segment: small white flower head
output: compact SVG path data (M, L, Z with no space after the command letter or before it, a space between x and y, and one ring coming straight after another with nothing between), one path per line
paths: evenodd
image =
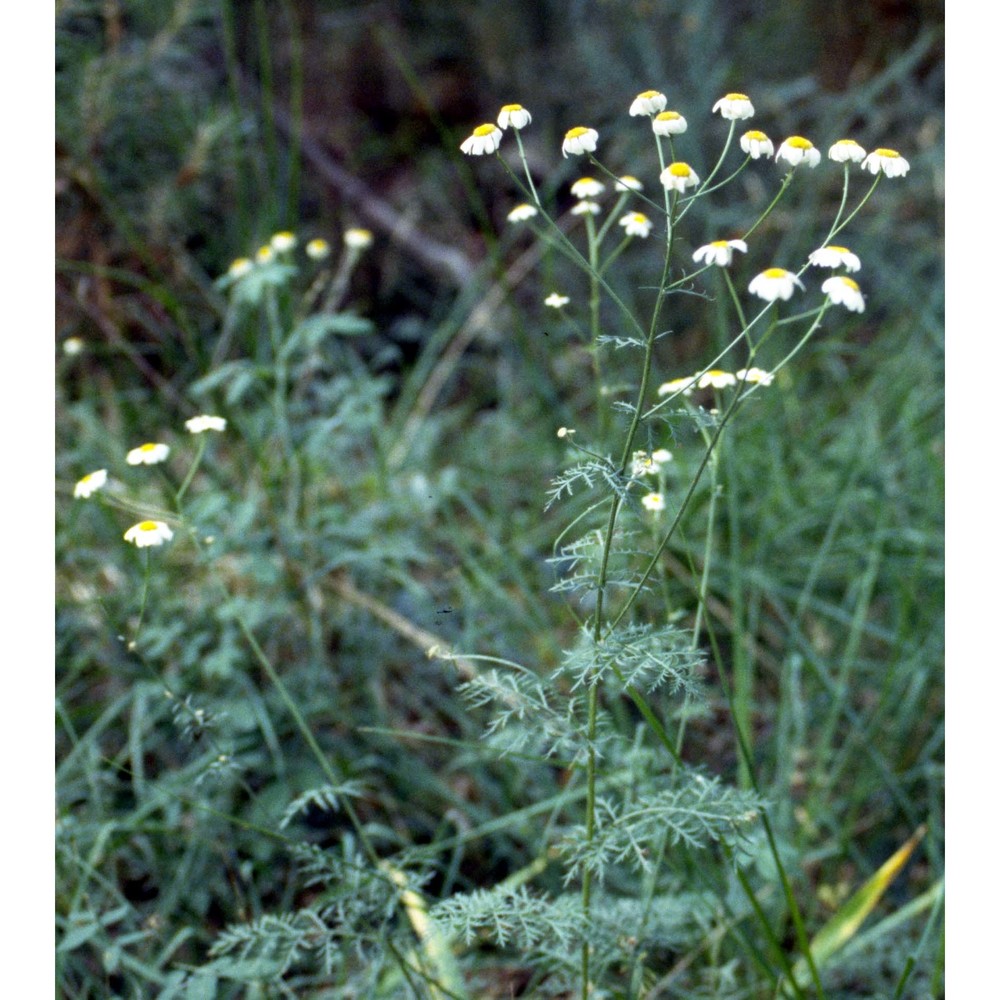
M519 104L510 104L502 106L498 116L498 126L505 131L508 126L518 130L522 129L531 122L531 116L529 112Z
M754 115L754 107L747 96L739 93L729 93L717 101L712 110L720 113L722 117L728 120L746 120Z
M277 253L282 253L290 251L297 245L297 239L293 232L287 231L282 231L274 234L271 238L270 243L271 248Z
M173 536L173 532L167 524L161 521L148 520L136 524L129 528L123 536L125 540L134 544L139 548L162 545L164 541L170 540Z
M843 163L850 162L858 163L865 159L867 153L854 139L841 139L834 143L827 152L831 161Z
M707 265L727 266L732 262L734 249L746 254L748 245L742 240L727 240L716 241L698 248L693 255L694 261L698 263L703 261Z
M647 238L652 228L652 222L647 216L640 212L628 212L620 219L618 224L624 227L626 235L631 236L637 236L641 238Z
M768 386L772 384L774 377L773 373L767 371L756 367L752 367L748 369L742 369L736 373L737 380L743 382Z
M557 437L561 439L568 437L576 433L575 429L569 428L562 426L557 431Z
M813 168L817 166L821 158L820 150L816 149L810 140L800 136L792 136L785 140L779 147L775 155L775 161L786 160L792 167L804 162L808 166Z
M820 288L830 299L832 303L842 305L850 311L861 313L865 307L864 300L858 285L853 279L839 275L827 279Z
M718 389L729 387L736 384L736 376L731 373L716 369L712 369L702 374L697 383L697 388L705 388L710 387Z
M655 134L663 136L679 135L685 132L688 126L685 118L676 111L664 111L655 116L652 122L652 129Z
M274 260L274 252L270 245L264 245L259 248L255 255L256 263L263 264L268 264Z
M517 223L529 220L538 214L538 210L532 204L524 203L516 206L508 213L507 218L510 222Z
M674 162L665 168L659 178L667 191L674 190L682 192L697 185L699 181L698 176L688 164L681 162Z
M305 251L309 258L318 261L326 259L330 254L331 250L329 244L325 239L320 238L316 238L311 240L306 244Z
M562 154L565 158L568 154L579 155L588 152L595 152L598 138L598 132L591 128L577 126L566 132L562 145Z
M188 431L193 434L199 434L209 430L220 432L224 431L227 425L226 419L218 416L206 415L201 415L185 420L185 426Z
M655 115L666 107L667 99L665 95L653 90L647 90L636 96L631 105L629 111L630 116L638 116L642 115L651 116Z
M570 302L570 298L553 292L543 301L545 305L555 309L560 309Z
M634 478L651 473L652 461L648 453L643 450L637 450L632 454L631 474Z
M756 130L749 130L740 137L740 145L742 150L755 160L762 156L771 157L774 153L773 143L764 132Z
M170 449L168 445L161 443L146 443L129 451L126 456L126 462L130 465L138 465L142 464L149 465L157 464L166 460L169 455Z
M85 345L83 338L72 336L64 340L62 346L63 352L68 356L75 356L80 354L83 350Z
M644 508L648 511L655 513L663 511L665 507L665 502L662 494L658 493L648 493L641 501Z
M577 203L571 210L571 214L578 215L596 215L600 213L601 209L600 205L595 202L584 200Z
M619 192L630 191L641 191L643 188L642 182L631 175L625 175L617 179L615 186L615 190Z
M778 299L785 301L791 297L796 286L804 290L804 285L794 273L781 268L770 268L758 274L750 283L748 291L771 303Z
M103 469L99 469L81 478L76 484L74 488L74 498L88 498L95 492L104 487L107 481L107 470Z
M373 243L373 234L367 229L354 227L348 229L344 232L343 241L345 246L351 249L360 250L368 248Z
M606 185L592 177L583 177L574 182L570 189L572 194L577 198L582 199L595 197L603 193Z
M697 380L694 376L676 378L661 385L658 390L658 395L663 396L669 396L677 393L681 393L686 396L690 396Z
M828 245L810 253L808 260L811 265L820 267L835 268L843 266L849 272L855 272L861 269L860 258L845 247Z
M486 123L475 128L470 136L460 144L460 150L467 155L477 155L490 154L497 151L503 134L500 128L491 123Z
M632 476L637 477L644 475L655 475L660 472L662 465L672 460L672 453L665 449L659 449L650 454L642 450L634 452L632 458Z
M866 157L861 166L863 170L869 170L874 176L881 172L890 178L901 176L905 176L909 169L909 164L897 151L885 148L878 148Z
M232 278L237 279L244 276L251 271L253 267L253 262L248 258L242 257L234 260L230 265L227 272L228 276Z

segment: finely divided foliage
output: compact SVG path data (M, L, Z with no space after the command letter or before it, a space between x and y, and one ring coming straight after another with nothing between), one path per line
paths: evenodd
M862 654L872 656L887 704L913 705L927 690L894 664L923 656L908 627L924 610L907 590L894 649L875 583L906 545L932 563L931 529L899 533L891 515L916 447L899 446L888 469L879 419L864 420L872 444L848 435L849 469L885 503L864 504L830 472L799 477L813 412L811 341L825 335L823 380L843 362L831 332L879 316L884 286L855 220L911 171L900 153L818 134L776 145L746 122L786 135L801 123L776 118L773 96L732 91L674 111L658 89L622 98L618 123L590 107L559 123L509 103L440 152L496 181L489 216L505 223L489 271L515 243L520 256L467 319L479 275L432 337L395 331L419 357L350 308L355 275L386 241L346 220L324 239L285 228L227 248L214 286L199 289L219 315L185 334L196 359L168 413L108 447L103 429L66 461L71 542L87 571L74 572L61 695L59 989L68 996L263 997L430 1000L499 996L825 1000L836 955L870 911L882 934L928 911L926 934L911 934L877 995L901 997L941 905L930 891L895 914L857 837L917 826L925 820L908 789L934 778L935 757L907 744L896 756L864 737L879 715L861 717ZM856 552L838 534L840 524L879 508ZM448 388L484 377L497 407ZM836 783L859 786L840 816L824 796ZM111 691L100 711L66 708L92 688ZM827 583L827 560L847 569L844 602ZM170 366L136 352L141 374L160 381ZM474 343L480 311L506 333ZM796 200L831 210L819 221L793 210ZM114 544L82 554L85 530ZM799 255L787 217L814 252ZM157 923L179 908L190 927ZM88 357L68 344L60 365ZM88 409L66 407L84 428Z

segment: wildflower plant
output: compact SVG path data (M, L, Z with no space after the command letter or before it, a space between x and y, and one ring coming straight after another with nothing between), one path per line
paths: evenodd
M777 147L757 128L737 136L738 125L755 115L748 95L729 92L710 108L729 124L714 162L703 149L681 148L688 125L659 90L641 92L627 109L629 118L650 119L659 179L655 196L642 195L643 183L622 184L619 164L603 159L596 129L576 125L564 134L561 156L584 158L589 175L573 182L571 215L583 215L583 239L567 234L539 192L518 134L516 162L511 163L491 131L465 141L463 153L495 153L522 201L510 219L532 218L542 243L580 270L588 287L588 348L592 358L593 404L575 422L574 436L559 428L572 463L552 482L547 510L567 508L564 527L554 530L552 591L566 601L578 635L553 673L482 656L497 666L464 686L473 705L492 709L488 738L507 750L558 757L583 776L584 820L555 843L568 892L578 896L578 962L562 969L581 997L599 996L616 961L592 933L600 919L599 886L626 878L619 870L633 868L651 901L670 851L718 847L735 860L760 833L779 873L805 966L796 982L823 989L769 819L770 808L753 777L748 717L736 707L733 722L747 784L736 790L682 760L683 713L703 697L702 629L716 541L713 533L727 429L753 411L745 405L757 391L766 391L818 333L833 304L861 313L865 300L854 278L836 275L815 288L802 279L809 266L860 269L858 257L832 241L851 224L882 178L905 174L906 160L882 148L869 156L853 139L837 140L829 159L841 172L841 203L830 219L810 221L821 249L799 262L769 260L775 250L763 224L794 187L809 183L823 156L810 139L793 135ZM686 296L708 294L728 301L717 351L700 370L677 373L664 367L660 344L670 334L672 309ZM738 235L702 244L683 264L684 231L705 214L703 203L749 168L774 190L766 209L746 219ZM691 518L695 499L708 507L694 625L682 630L667 617L657 596L665 590L664 563ZM621 697L632 702L664 771L635 773L629 791L609 783L623 750L606 718ZM635 235L656 246L656 261L643 295L622 287L613 268ZM701 445L701 455L683 461L687 482L677 478L673 453L690 441L679 430L687 421ZM852 206L852 173L863 168L876 176ZM619 196L598 225L596 201L611 183ZM487 934L497 912L479 896L480 926ZM553 292L544 304L562 310L570 299ZM437 910L448 927L455 911L455 900ZM701 819L691 824L687 804L696 802ZM760 905L744 880L751 908ZM494 939L502 945L505 937L494 924Z

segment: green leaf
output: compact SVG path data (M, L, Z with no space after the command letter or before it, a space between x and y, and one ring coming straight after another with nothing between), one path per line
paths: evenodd
M840 908L813 938L810 944L810 951L817 968L821 967L855 935L863 922L872 911L900 872L926 832L926 827L920 827L913 836L888 859ZM808 966L803 957L796 962L793 972L796 982L804 988L810 981Z

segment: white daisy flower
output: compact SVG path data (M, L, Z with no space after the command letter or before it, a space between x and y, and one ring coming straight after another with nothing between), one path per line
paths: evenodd
M834 143L830 148L828 152L828 157L835 162L843 163L848 161L858 163L862 161L866 156L866 152L854 139L841 139Z
M652 228L652 222L647 216L640 212L628 212L620 219L618 224L625 227L625 233L629 236L638 236L641 238L647 238Z
M651 116L661 112L666 107L667 99L665 95L652 89L639 93L632 103L629 110L630 116L646 115Z
M515 129L519 130L523 128L531 122L531 116L529 112L519 104L510 104L502 106L498 116L498 124L500 128L504 130L509 126Z
M161 443L146 443L129 451L126 456L126 462L130 465L138 465L142 464L149 465L157 464L167 459L170 449L168 445Z
M633 453L631 469L633 478L643 475L655 475L660 472L662 465L672 460L672 453L665 449L659 449L648 455L643 449Z
M83 338L72 336L63 341L62 349L65 354L69 356L74 356L80 354L83 350L85 345Z
M728 120L744 120L753 116L754 110L752 103L746 95L738 93L729 93L717 101L712 110L720 113L722 117Z
M582 199L595 197L603 193L606 185L592 177L583 177L574 182L570 189L572 194L576 197Z
M665 502L662 494L658 493L648 493L641 501L643 506L647 511L654 512L659 512L665 510Z
M905 176L909 169L909 164L897 151L884 148L878 148L866 157L861 166L863 170L869 170L873 175L877 175L880 171L889 177Z
M88 498L95 492L104 487L107 481L107 470L103 469L99 469L81 478L76 484L74 488L74 498Z
M577 126L566 132L562 146L562 154L565 158L568 154L581 155L586 152L595 152L598 138L598 132L591 128Z
M538 210L531 204L524 203L517 206L510 211L507 216L508 221L516 223L526 221L532 218L538 214Z
M278 253L288 252L293 249L297 244L297 239L294 233L287 231L283 231L274 234L271 238L270 245L273 250Z
M685 118L676 111L664 111L655 116L652 122L652 129L655 134L663 136L677 135L685 132L688 126Z
M267 264L273 261L275 255L273 249L268 245L264 245L259 248L255 255L256 262L260 264Z
M814 168L820 162L821 156L820 151L816 149L810 140L800 136L792 136L785 140L779 147L775 156L776 161L784 159L793 167L803 162L808 166Z
M696 186L699 182L698 176L688 164L681 162L674 162L664 169L660 176L660 180L667 191L674 190L682 192L689 188Z
M173 532L167 524L161 521L147 520L134 525L127 530L123 536L125 540L134 544L139 548L162 545L164 541L173 538Z
M570 302L570 298L553 292L544 301L545 305L555 309L559 309L566 305Z
M497 152L503 133L500 128L491 123L485 123L475 128L470 136L460 144L460 150L467 155L482 155Z
M752 368L739 370L736 374L737 381L768 386L772 384L774 377L773 373L767 371L756 367L750 367Z
M253 262L248 258L242 257L234 260L229 266L227 273L230 278L239 278L245 275L251 271L253 267Z
M736 376L731 373L720 370L714 369L702 374L697 383L697 388L704 388L711 387L719 389L728 387L736 384Z
M745 241L737 240L724 240L716 241L698 248L693 254L694 262L703 262L708 265L728 266L732 262L734 249L746 254L747 248Z
M369 230L362 228L350 228L345 231L343 241L346 247L353 249L360 250L365 249L371 245L373 241L373 234Z
M774 153L773 143L763 131L751 130L743 134L740 139L740 145L743 151L755 160L762 156L771 157Z
M804 286L801 281L793 272L780 268L770 268L758 274L750 283L748 291L771 303L778 299L785 301L791 297L796 286L804 290Z
M619 192L628 191L641 191L643 188L642 182L631 175L625 175L617 179L615 186L615 190Z
M185 426L188 431L193 434L199 434L209 430L220 432L224 431L227 425L226 419L221 417L209 415L201 415L185 420Z
M830 299L832 303L842 305L850 311L861 313L865 307L864 300L858 285L853 279L840 275L829 278L823 282L821 289Z
M820 267L835 268L843 266L849 272L855 272L861 269L861 264L859 258L845 247L828 245L810 253L808 260L811 265Z
M596 215L600 213L601 207L594 201L579 201L571 210L571 214L578 215Z
M667 382L661 385L658 390L658 395L663 396L672 395L679 392L686 396L691 394L697 380L694 376L678 378Z
M329 243L324 239L320 238L316 238L311 240L306 244L305 251L309 258L318 261L325 259L331 253Z

